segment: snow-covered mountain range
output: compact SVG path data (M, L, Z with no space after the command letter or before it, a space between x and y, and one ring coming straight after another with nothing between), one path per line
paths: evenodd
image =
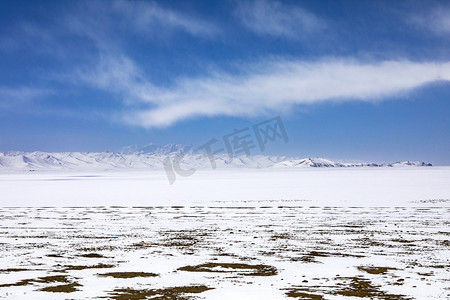
M337 162L322 158L305 158L301 159L291 159L279 162L273 165L273 167L389 167L412 166L432 166L432 164L423 162L413 161L409 161L390 163L351 163Z
M211 162L204 154L196 153L192 150L192 146L173 144L161 146L151 144L144 147L134 146L125 147L121 153L103 152L52 152L28 152L12 151L0 154L0 170L21 170L25 171L40 170L105 170L128 169L163 169L163 162L169 157L172 161L179 153L185 153L180 164L182 168L211 169ZM218 168L300 168L323 167L386 167L409 166L432 166L423 162L413 162L409 161L392 163L343 163L321 158L305 158L301 159L282 156L267 156L263 155L230 157L226 154L214 155L214 162Z

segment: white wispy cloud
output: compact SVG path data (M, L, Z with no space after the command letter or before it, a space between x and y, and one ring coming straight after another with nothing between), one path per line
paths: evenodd
M326 22L312 13L300 7L286 4L276 1L256 0L254 1L245 1L239 2L235 14L246 27L258 34L272 36L276 37L280 36L295 39L303 38L303 36L318 32L327 27Z
M110 46L112 41L119 40L125 36L131 34L135 34L145 38L166 38L171 36L171 33L180 32L188 34L197 37L213 38L221 31L212 23L172 9L166 8L155 2L151 1L136 1L114 0L112 1L86 2L82 2L75 11L62 16L61 23L72 33L89 38L96 42L99 47Z
M436 6L429 10L430 11L425 11L419 14L416 13L407 15L405 19L408 23L411 23L417 26L425 29L435 34L440 35L446 35L450 34L450 6Z
M66 59L72 54L73 46L69 43L77 38L80 43L85 43L86 39L91 41L97 50L102 51L113 47L120 48L126 38L130 36L147 39L171 39L174 33L180 33L199 38L212 39L221 34L220 29L211 21L205 20L175 9L167 8L153 1L99 0L101 1L78 1L60 10L58 14L48 16L48 23L36 23L30 20L26 21L17 20L11 27L8 34L0 36L0 50L13 52L21 48L26 48L33 53L46 54Z
M98 63L95 67L79 69L73 74L64 79L69 80L75 83L87 84L99 89L104 90L117 95L125 102L131 104L144 101L151 102L151 95L155 94L156 89L150 81L145 76L144 72L137 67L131 59L124 55L116 55L104 53L100 55Z
M137 29L145 33L154 34L161 30L161 24L163 27L181 30L196 36L212 36L218 33L218 29L214 24L187 15L173 10L164 8L154 2L142 1L132 1L118 0L113 2L113 6L112 7L116 13L120 14L128 20Z
M123 117L125 122L144 127L162 127L171 125L179 121L196 117L231 116L247 117L290 110L293 105L308 105L325 102L368 101L375 102L402 95L424 85L437 81L450 81L450 62L413 62L408 60L373 62L365 62L360 60L331 58L310 62L291 60L268 60L254 65L244 66L239 75L218 71L203 77L189 78L178 78L170 87L159 87L146 78L145 73L141 70L128 58L122 56L116 61L114 57L110 57L90 74L82 74L82 80L103 90L119 94L127 104Z

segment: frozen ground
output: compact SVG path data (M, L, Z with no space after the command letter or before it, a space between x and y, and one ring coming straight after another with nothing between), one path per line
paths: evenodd
M17 172L8 172L0 173L1 206L79 206L118 205L123 206L188 205L246 205L251 206L270 203L275 204L294 203L298 205L359 206L415 206L419 204L446 206L450 197L450 167L403 167L393 168L369 168L311 168L299 169L293 168L271 169L199 170L190 177L178 177L173 185L169 185L166 174L162 171L63 172L59 171Z
M52 172L6 173L0 175L0 192L2 204L0 210L0 297L11 299L344 299L448 299L450 295L450 204L450 168L446 167L416 168L261 170L200 171L188 178L179 178L171 187L163 172L56 173Z

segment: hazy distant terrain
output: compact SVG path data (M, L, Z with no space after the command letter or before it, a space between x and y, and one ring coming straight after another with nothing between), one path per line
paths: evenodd
M163 169L163 162L168 156L173 160L177 155L184 154L180 164L185 168L212 169L211 162L205 154L192 152L189 147L181 145L166 145L159 147L146 147L142 148L130 147L125 148L121 153L103 152L29 152L12 151L0 154L0 170L99 170L135 169ZM359 163L338 162L322 158L295 158L283 156L271 156L261 155L249 156L243 155L235 157L231 157L227 154L214 155L215 165L220 168L265 168L272 167L276 168L293 167L297 168L322 167L384 167L413 166L432 166L428 163L413 161L386 163L373 163L369 162Z

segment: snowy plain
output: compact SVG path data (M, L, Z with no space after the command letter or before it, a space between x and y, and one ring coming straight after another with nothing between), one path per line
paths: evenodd
M1 206L108 206L113 205L126 206L185 205L238 205L251 206L266 202L329 206L415 206L420 204L448 206L450 197L450 167L365 167L360 168L298 168L234 169L198 170L189 177L177 177L175 183L170 185L165 172L158 170L119 170L107 172L51 171L23 172L8 172L0 173Z
M178 177L171 186L163 170L65 171L3 171L0 175L1 218L0 225L0 297L8 299L360 299L447 299L450 295L450 230L450 167L286 168L197 170L191 177Z

